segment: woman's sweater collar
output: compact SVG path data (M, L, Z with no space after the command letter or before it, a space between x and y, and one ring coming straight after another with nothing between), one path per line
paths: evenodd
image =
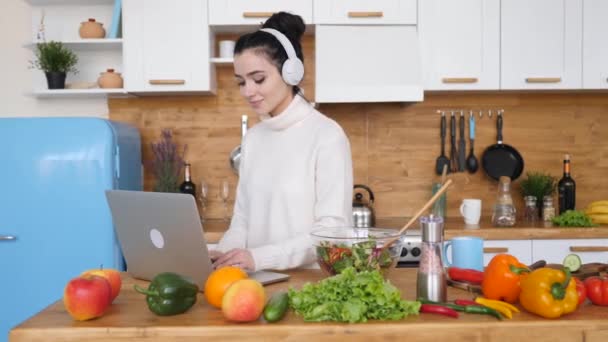
M271 116L268 114L264 114L260 116L263 123L268 127L273 130L279 131L284 130L305 119L312 111L312 106L302 97L298 95L295 95L292 101L284 111L275 116Z

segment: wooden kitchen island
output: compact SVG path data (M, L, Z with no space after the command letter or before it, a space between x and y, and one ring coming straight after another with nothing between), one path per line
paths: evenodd
M148 310L143 296L131 289L134 283L148 285L145 281L135 280L125 275L121 293L104 316L94 320L82 322L73 321L65 310L60 300L15 328L10 333L10 342L103 341L263 341L356 341L481 341L578 341L593 342L608 341L608 307L595 306L588 303L574 313L556 320L545 319L525 312L515 314L513 319L500 321L484 315L461 314L458 319L428 314L414 315L398 321L373 321L358 324L318 323L306 323L291 310L281 322L271 324L261 320L251 323L229 323L223 317L221 311L208 305L201 294L193 308L181 315L166 317L157 316ZM416 269L394 269L388 278L401 290L403 299L411 300L415 299ZM268 297L274 292L292 287L299 288L304 282L320 280L324 275L318 270L291 271L290 281L266 286ZM471 294L461 290L449 288L448 299L471 298Z

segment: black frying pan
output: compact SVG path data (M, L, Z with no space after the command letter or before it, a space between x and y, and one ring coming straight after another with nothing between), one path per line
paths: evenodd
M496 180L497 180L502 176L507 176L514 180L518 178L523 171L524 163L522 156L516 149L509 145L503 143L502 133L503 119L500 113L497 118L497 143L488 147L483 153L482 158L482 166L488 176Z

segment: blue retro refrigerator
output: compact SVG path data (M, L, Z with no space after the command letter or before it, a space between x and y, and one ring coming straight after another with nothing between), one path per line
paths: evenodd
M122 254L114 232L110 211L105 198L105 189L142 190L141 146L139 131L134 127L98 118L0 118L0 338L0 342L7 341L10 329L62 297L64 287L69 280L87 269L100 267L125 269Z

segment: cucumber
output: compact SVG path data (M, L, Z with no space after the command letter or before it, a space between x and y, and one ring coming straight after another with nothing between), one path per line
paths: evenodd
M564 258L563 263L564 267L567 267L571 272L575 272L579 270L582 264L581 258L576 254L569 254Z
M266 321L271 322L276 322L282 319L286 313L289 305L289 300L287 292L278 292L274 293L264 308L263 315Z

